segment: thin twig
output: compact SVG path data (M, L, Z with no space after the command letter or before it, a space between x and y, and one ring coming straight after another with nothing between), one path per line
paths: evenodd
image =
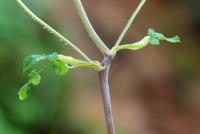
M19 5L23 8L25 12L33 18L33 20L34 20L44 27L48 31L53 34L57 37L62 41L63 41L65 45L68 45L77 52L84 58L89 61L91 61L91 59L77 47L72 42L67 39L62 35L55 30L50 26L38 17L20 0L16 0Z
M95 31L88 18L86 13L80 0L73 0L76 8L82 21L84 26L85 26L86 29L89 34L89 35L95 44L104 56L108 55L110 54L110 50L109 49L105 44L100 38Z
M124 37L127 32L131 26L137 15L142 8L146 1L147 0L141 0L140 4L138 6L134 12L133 13L126 25L122 32L118 38L114 46L116 46L120 45L120 44Z

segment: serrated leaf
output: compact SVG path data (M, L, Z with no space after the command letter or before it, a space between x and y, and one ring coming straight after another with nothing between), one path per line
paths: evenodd
M170 38L166 37L162 34L155 31L155 30L151 28L148 30L148 34L150 37L150 41L149 39L150 44L155 45L159 45L160 44L160 40L166 41L172 43L180 43L180 38L177 36Z
M51 54L47 56L47 58L48 60L53 62L57 60L57 56L58 54L54 52L54 53Z
M45 59L47 57L44 55L35 54L30 56L29 56L26 58L25 59L23 63L23 72L25 72L33 65L39 62L40 61Z
M29 91L30 87L29 83L26 83L19 91L18 93L20 100L24 100L28 98L29 94L28 93L28 89Z
M39 73L34 70L30 73L32 74L29 74L30 80L29 78L29 83L33 85L34 86L39 85L41 80L41 75L40 77Z
M53 65L53 67L55 71L56 74L60 75L64 75L69 71L69 67L64 63L60 61L55 61Z

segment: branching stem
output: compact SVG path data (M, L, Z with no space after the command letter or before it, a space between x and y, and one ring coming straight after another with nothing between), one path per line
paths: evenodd
M118 38L114 46L116 46L120 45L121 42L129 29L134 21L139 12L142 8L146 1L147 0L141 0L140 4L137 6L136 10L135 10L130 18L127 23L122 32Z
M70 41L47 24L38 17L28 8L26 6L21 0L16 0L19 5L23 8L26 13L30 15L33 19L41 25L51 33L52 33L56 36L61 40L65 42L65 46L67 44L70 46L84 58L89 61L90 61L89 65L85 62L81 62L81 66L89 66L90 65L98 71L99 77L101 83L102 89L103 102L104 106L104 110L106 118L106 122L108 131L108 134L115 134L115 130L113 118L112 113L111 103L109 87L108 79L110 66L111 66L111 63L115 56L115 52L111 50L113 50L117 51L118 49L129 48L133 49L134 45L137 45L135 44L130 45L125 45L118 48L117 46L119 46L125 35L139 12L143 6L145 4L146 0L142 0L136 9L133 13L125 27L116 42L113 48L113 49L110 50L100 38L95 31L90 22L80 0L73 0L79 14L86 29L89 34L89 35L95 44L104 56L104 60L103 60L101 65L96 62L90 60L90 58L85 54L75 45ZM142 44L144 42L138 42ZM69 59L66 61L69 62ZM65 60L66 56L63 60Z
M51 33L55 35L57 37L62 41L63 41L65 45L68 45L77 52L85 59L89 61L91 61L91 59L77 47L72 42L65 38L65 37L55 30L50 26L47 24L33 13L21 0L16 0L19 5L23 8L25 12L33 18L33 20L34 20L44 27L46 29Z
M100 38L95 31L89 20L85 11L81 2L81 0L73 0L76 8L82 21L84 26L85 26L85 28L89 34L89 35L95 44L104 56L108 56L110 54L110 50L109 49L105 44Z
M108 81L109 71L111 63L115 56L115 52L112 52L104 43L97 34L93 28L82 5L81 0L73 0L78 12L80 17L82 20L83 24L85 27L91 38L96 45L104 56L105 56L104 60L102 61L102 65L104 68L104 70L100 71L99 74L99 78L101 83L102 89L102 95L103 99L104 109L106 120L107 127L108 131L108 134L115 134L115 130L113 118L112 113L111 101L110 96L109 85ZM142 0L132 15L122 32L117 40L117 41L114 47L118 46L120 44L124 37L134 20L137 15L146 1L147 0Z

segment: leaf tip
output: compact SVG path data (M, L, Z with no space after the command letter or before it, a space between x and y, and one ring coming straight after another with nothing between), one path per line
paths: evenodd
M18 93L19 99L22 101L28 98L29 94L28 95L28 90L30 86L29 87L29 83L27 83L21 88L20 89Z
M181 41L180 42L180 37L179 36L175 36L171 38L165 37L166 36L161 33L156 32L153 28L149 28L151 29L148 29L148 34L150 37L150 44L153 45L159 45L160 43L160 41L166 41L172 43L180 43Z

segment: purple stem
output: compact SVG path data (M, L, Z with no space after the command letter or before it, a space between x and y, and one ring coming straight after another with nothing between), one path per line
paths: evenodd
M115 130L113 118L112 113L111 103L110 94L109 87L108 78L110 66L112 60L109 58L107 57L106 56L102 62L102 66L106 67L105 68L103 71L99 72L99 78L101 83L102 89L102 95L103 99L104 109L106 120L108 132L108 134L115 134Z

